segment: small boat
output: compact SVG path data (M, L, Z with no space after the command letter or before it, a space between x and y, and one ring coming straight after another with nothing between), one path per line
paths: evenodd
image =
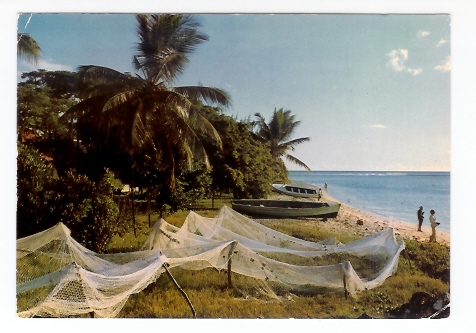
M273 190L273 191L295 197L309 198L318 197L318 189L309 185L310 186L302 185L288 184L284 184L274 183L276 184L272 184Z
M310 217L333 218L337 216L340 207L340 203L332 202L297 201L283 200L251 199L244 199L240 200L232 200L232 209L240 213L251 216L270 217L287 218Z

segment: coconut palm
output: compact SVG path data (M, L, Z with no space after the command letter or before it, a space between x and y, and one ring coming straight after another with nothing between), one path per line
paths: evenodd
M22 33L17 33L17 54L32 64L36 65L40 57L41 49L35 39L28 34Z
M254 114L258 119L256 124L258 127L256 134L262 141L270 144L271 153L274 158L279 158L284 157L293 163L305 168L306 170L310 171L310 168L303 162L297 158L287 153L290 150L295 151L295 145L311 140L309 137L294 139L290 140L291 136L298 125L299 125L300 121L294 121L294 115L291 115L291 111L289 110L284 111L283 108L277 110L275 109L273 115L268 124L264 117L259 113Z
M188 166L192 166L193 160L199 160L208 165L208 158L196 133L205 133L220 143L220 137L214 128L192 103L197 100L228 106L231 101L227 93L218 88L199 86L173 87L172 83L182 71L189 60L188 55L201 43L208 40L207 36L197 31L199 25L191 15L142 15L137 15L139 41L136 47L137 52L133 58L133 65L139 74L122 73L110 68L95 66L81 66L78 71L81 79L81 96L84 100L71 109L66 116L80 125L87 124L108 135L101 137L102 142L95 140L94 145L104 144L114 140L119 140L122 147L132 155L140 152L147 153L156 164L158 170L172 170L169 181L172 187L174 183L174 169L180 159L185 159Z
M85 99L69 110L64 116L71 124L76 123L78 130L78 142L90 149L103 152L111 152L117 166L119 156L126 150L132 161L131 170L138 170L135 177L131 177L131 183L136 186L138 178L151 184L151 179L163 179L172 191L175 187L175 177L177 170L184 162L191 169L195 159L210 166L205 150L198 137L198 133L206 134L221 145L221 140L216 130L194 105L197 100L227 106L230 102L230 98L226 92L218 88L197 86L173 87L172 82L183 72L185 65L189 62L188 55L201 43L208 40L207 36L197 31L199 25L191 15L137 15L139 41L136 47L137 52L133 59L133 65L138 74L121 73L113 69L97 66L81 66L78 71L80 76L80 96ZM133 215L134 231L135 233L135 219Z

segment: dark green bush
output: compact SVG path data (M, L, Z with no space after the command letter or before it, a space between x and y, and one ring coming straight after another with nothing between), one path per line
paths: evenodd
M21 238L47 229L62 221L71 231L72 237L93 251L101 252L105 250L108 243L113 235L121 230L122 225L118 224L118 209L112 198L111 191L111 175L108 171L103 178L97 183L90 181L86 176L78 174L73 170L68 171L64 177L55 177L53 167L41 156L37 150L20 144L18 149L17 206L17 237Z

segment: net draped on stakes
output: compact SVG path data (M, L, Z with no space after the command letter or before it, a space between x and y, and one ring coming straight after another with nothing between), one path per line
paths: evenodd
M167 267L177 267L190 270L199 270L211 267L220 271L226 269L259 282L260 292L272 297L279 297L276 290L294 292L316 293L347 292L352 294L377 287L396 271L400 252L404 249L404 242L397 243L393 229L388 229L371 236L345 244L339 244L333 239L317 242L310 242L278 232L223 206L215 218L205 218L191 211L180 228L173 226L162 219L155 224L140 251L110 254L99 254L89 250L71 238L69 229L61 223L43 232L17 240L17 313L19 317L63 317L93 313L99 317L116 317L130 296L141 291L160 277ZM316 260L325 260L330 257L330 264L316 265Z

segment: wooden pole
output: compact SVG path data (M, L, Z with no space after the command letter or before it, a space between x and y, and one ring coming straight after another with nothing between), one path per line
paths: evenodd
M231 257L228 261L228 269L227 273L228 277L228 282L227 287L231 289L232 288L231 271L232 262Z
M346 276L344 273L343 278L344 291L345 299L348 299L348 292L347 287Z
M166 265L168 265L165 263L161 266L163 266L168 275L175 285L182 295L183 295L192 311L193 315L193 318L196 318L196 313L194 308L190 300L187 295L183 290L178 284L168 269Z
M409 257L407 252L406 249L402 249L404 250L402 251L410 266L410 268L413 268Z

